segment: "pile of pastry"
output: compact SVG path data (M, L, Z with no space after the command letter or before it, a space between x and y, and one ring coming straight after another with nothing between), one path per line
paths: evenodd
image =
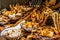
M59 23L60 21L59 20L60 18L59 18L60 16L59 16L59 13L53 10L53 11L49 8L46 7L46 8L44 8L45 10L44 9L42 13L39 10L38 8L35 8L29 18L26 20L26 22L22 23L22 31L24 31L24 32L22 32L23 33L23 36L21 37L21 40L26 40L27 39L27 40L32 40L33 38L34 40L40 40L41 39L41 40L51 40L55 38L59 38L60 37L59 35L60 35L60 31L59 31L60 30L60 23ZM49 25L50 23L52 23L51 25ZM47 22L48 24L46 24ZM47 20L49 20L47 21ZM51 38L53 38L51 39ZM50 22L49 21L50 21ZM53 22L53 23L52 22ZM47 38L48 37L48 38Z
M10 9L8 11L5 7L5 9L1 9L0 14L0 29L1 31L5 28L11 27L15 26L16 22L20 19L22 19L28 15L31 10L32 12L32 7L30 7L23 5L15 4L17 5L10 5Z
M0 19L0 23L1 27L0 31L1 29L2 31L1 34L1 36L3 36L11 40L18 40L18 39L21 40L41 40L39 39L44 40L52 40L52 38L59 38L60 36L60 14L54 10L50 9L49 7L45 7L45 5L41 10L40 7L36 7L32 8L32 7L23 6L16 4L16 6L12 5L10 5L10 10L9 11L5 9L1 10ZM2 28L3 26L4 28ZM48 23L48 24L47 25L47 23ZM2 29L5 29L3 30ZM11 39L11 38L12 38L13 39Z

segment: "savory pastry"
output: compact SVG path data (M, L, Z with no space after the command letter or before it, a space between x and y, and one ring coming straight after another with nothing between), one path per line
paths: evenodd
M8 17L12 20L16 20L20 18L21 17L21 13L17 13L17 14L8 15Z
M22 28L23 28L28 31L28 30L32 30L38 27L40 25L37 23L30 22L26 22L22 24Z
M32 9L33 8L23 5L25 6L17 4L15 5L17 6L11 5L10 4L10 9L13 10L15 10L19 12L27 11Z
M6 7L5 9L2 9L1 12L3 14L7 11Z
M50 6L55 5L56 1L57 0L46 0L45 4L47 5L45 6Z
M60 2L59 1L56 5L49 7L54 10L60 8Z
M37 33L38 31L39 35L44 36L53 37L54 36L54 32L45 26L47 28L43 29L45 28L43 27L38 28Z
M0 16L0 25L3 25L9 22L9 18L5 16L1 15Z
M8 16L10 14L15 14L17 12L14 10L10 11L5 11L3 14L3 15Z
M57 37L56 35L60 35L59 33L60 33L60 14L54 10L53 10L49 8L50 6L55 5L56 2L56 0L46 0L45 4L46 3L46 6L43 5L41 5L44 6L44 7L41 8L42 10L40 10L40 7L38 7L37 6L34 8L33 9L30 7L24 5L23 6L18 4L16 4L16 6L13 5L10 5L10 8L11 10L9 11L5 9L3 10L2 10L2 14L0 15L0 25L3 25L4 26L4 28L2 27L0 28L0 30L2 30L2 32L1 32L1 36L7 37L6 38L19 38L19 40L32 40L33 38L34 40L40 40L41 39L41 40L45 40L46 39L46 40L49 40L49 38L54 38L55 36ZM49 25L50 23L49 22L53 22L52 24L54 25ZM13 40L17 40L17 39L13 39ZM49 23L46 25L47 22ZM50 17L52 18L50 19ZM6 28L5 30L4 28ZM47 21L47 20L49 20ZM15 22L13 23L13 22ZM60 5L59 6L60 6ZM32 10L31 9L32 9ZM52 20L52 21L51 21ZM11 22L12 22L12 23ZM47 38L48 37L48 38Z
M15 20L19 19L22 15L24 13L16 13L15 9L14 11L7 11L2 15L7 16L8 16L10 20Z

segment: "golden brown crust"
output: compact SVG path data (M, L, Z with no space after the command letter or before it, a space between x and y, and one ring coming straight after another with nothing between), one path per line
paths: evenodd
M41 11L37 9L39 9L39 7L34 8L33 11L29 12L29 14L25 13L27 14L24 14L24 16L18 19L20 20L16 21L17 22L11 25L15 27L18 23L19 24L22 20L26 20L26 23L23 24L25 24L27 28L33 27L34 25L35 28L34 29L30 31L26 31L26 29L22 28L23 30L22 34L23 32L23 37L21 37L21 40L30 40L32 38L36 38L37 40L37 37L42 36L46 36L52 38L56 36L54 35L59 35L60 31L60 14L57 13L59 12L56 12L53 10L49 8L49 6L54 5L55 5L56 0L50 0L50 2L49 2L46 0L47 4L46 3L46 7L44 6ZM16 14L16 10L18 12L22 12L18 10L23 10L19 8L22 6L17 5L16 6L12 5L10 5L11 11L6 11L4 15L4 16L8 16L10 14ZM45 26L46 22L50 21L48 19L48 21L46 20L50 17L48 16L52 17L54 25L54 28L52 25L48 26ZM18 40L14 38L11 38L13 39L9 39L12 40ZM26 10L25 7L24 10ZM3 29L2 27L1 31ZM41 21L42 19L42 23ZM4 26L6 26L5 24ZM32 24L33 26L31 26ZM23 8L24 7L22 7L22 8ZM40 22L41 22L41 23L40 24ZM7 24L7 26L8 26L8 25ZM29 34L29 32L30 32L30 33ZM25 38L25 36L26 36L26 37Z
M60 2L55 5L50 7L52 9L56 9L60 7Z
M47 5L45 6L49 6L47 7L54 5L55 5L56 1L57 0L48 0L50 1L46 0L45 4Z

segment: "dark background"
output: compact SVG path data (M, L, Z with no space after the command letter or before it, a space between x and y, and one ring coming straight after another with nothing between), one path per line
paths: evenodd
M29 5L28 1L29 2L33 3L32 4L32 5L39 4L39 5L43 3L45 0L0 0L0 10L5 8L9 9L9 5L12 4L17 4L18 3L24 5L22 4L26 5L24 4ZM56 3L60 2L60 0L56 0L58 1Z
M16 3L22 4L24 4L29 1L27 0L0 0L0 9L7 8L9 8L9 5L12 4L18 4ZM27 3L27 4L28 4L29 3Z
M0 10L5 8L9 9L9 5L12 4L17 4L18 3L23 5L27 4L25 5L29 5L29 1L30 3L31 1L32 5L39 4L41 3L41 0L0 0Z

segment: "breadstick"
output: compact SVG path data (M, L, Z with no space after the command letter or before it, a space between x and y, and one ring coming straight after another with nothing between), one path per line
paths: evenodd
M56 9L60 7L60 2L55 5L50 7L52 9Z
M9 6L11 10L14 10L12 5L10 4Z
M46 22L48 17L50 16L48 15L46 15L44 20L42 24L41 25L41 26L45 25Z
M22 18L17 21L14 25L15 26L23 20L27 20L29 18L32 13L31 12L28 16L22 19ZM33 11L34 12L36 9L33 10Z
M48 0L50 1L46 0L45 4L47 5L45 6L49 6L47 7L54 5L55 5L56 1L57 0Z

